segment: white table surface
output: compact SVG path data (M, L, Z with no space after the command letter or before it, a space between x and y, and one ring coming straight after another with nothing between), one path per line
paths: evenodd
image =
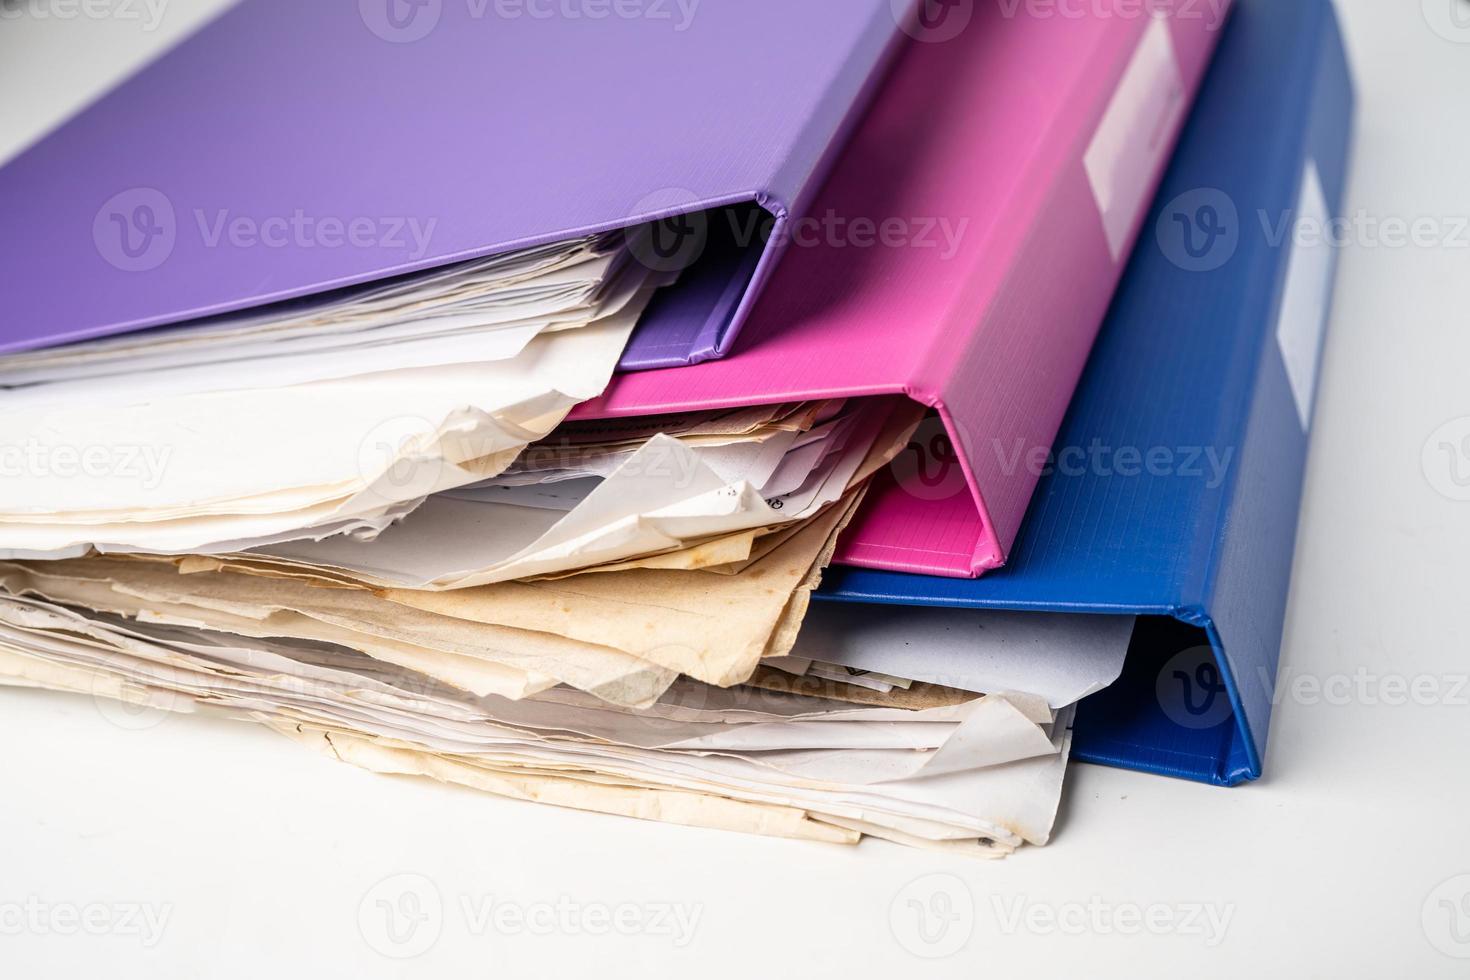
M1054 843L998 863L962 863L875 842L848 849L737 836L519 804L422 782L386 779L318 758L267 732L225 721L117 716L80 697L0 691L0 974L9 977L380 977L446 975L487 977L632 976L989 976L1470 976L1470 937L1470 616L1470 502L1456 501L1449 459L1422 450L1445 422L1470 417L1470 233L1457 228L1470 213L1470 6L1458 31L1443 0L1344 0L1340 4L1362 98L1349 208L1374 217L1434 218L1447 244L1397 248L1361 241L1344 251L1328 340L1282 668L1293 677L1365 676L1367 696L1286 698L1275 713L1263 781L1231 791L1091 766L1073 766ZM30 13L0 18L0 157L6 159L223 5L217 0L166 0L155 25L143 0L130 0L137 17L63 18L70 0L7 0ZM1440 704L1393 704L1393 678L1430 677ZM382 900L394 903L405 929L389 934Z

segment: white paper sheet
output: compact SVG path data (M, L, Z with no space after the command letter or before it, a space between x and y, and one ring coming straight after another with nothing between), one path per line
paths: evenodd
M489 476L475 460L492 460L501 469L528 443L545 435L579 402L601 393L640 311L632 307L595 325L538 336L519 356L499 362L416 369L275 389L188 396L106 410L87 404L0 412L0 445L32 445L37 459L56 461L92 446L102 464L90 471L52 466L8 482L0 507L0 556L55 557L81 553L89 544L105 551L206 552L216 545L277 536L355 517L369 517L435 492ZM139 475L138 467L151 459L157 465Z
M1064 707L1111 684L1120 675L1133 629L1133 616L1065 614L822 602L812 605L793 651L795 656L890 674L967 691L984 692L1020 691L1041 696L1054 708Z
M314 542L300 541L259 549L258 555L301 565L334 570L375 585L419 589L457 589L567 571L669 551L690 540L804 520L839 498L866 456L886 419L881 405L865 405L823 442L829 453L794 493L769 499L743 479L732 481L706 462L703 450L662 434L652 437L566 512L550 506L526 506L485 493L469 492L434 496L398 524L369 541L340 536ZM769 461L753 464L766 472L780 468Z

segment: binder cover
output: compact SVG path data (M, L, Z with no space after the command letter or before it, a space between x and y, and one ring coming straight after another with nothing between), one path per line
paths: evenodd
M1163 187L1052 453L1052 470L1040 484L1010 566L975 582L834 568L819 596L828 600L1140 616L1121 680L1079 705L1072 753L1079 759L1228 785L1259 776L1271 711L1308 439L1319 344L1331 291L1336 251L1323 231L1341 210L1354 99L1348 69L1330 0L1240 0Z
M722 361L617 378L605 396L573 413L583 419L842 396L900 395L936 409L942 432L959 453L957 479L936 491L912 457L908 477L874 488L864 512L839 544L841 561L877 568L971 577L1002 564L1036 483L1037 475L1001 465L987 440L1047 447L1056 433L1139 224L1219 32L1219 22L1172 5L1101 4L1065 17L1016 16L1007 0L985 0L964 32L943 43L911 42L814 204L745 329L736 355Z
M628 368L683 364L723 354L777 256L762 240L731 243L721 229L768 212L776 234L803 207L904 35L898 22L909 0L753 0L688 4L669 0L563 7L482 0L335 0L307 3L244 0L0 170L0 213L17 233L0 238L0 263L7 275L0 352L62 343L235 310L545 242L687 213L709 224L710 256L647 319L623 360ZM260 231L246 248L220 234L241 218Z

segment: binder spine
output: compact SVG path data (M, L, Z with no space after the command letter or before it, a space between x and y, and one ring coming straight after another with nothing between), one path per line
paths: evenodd
M1236 430L1238 450L1232 478L1218 521L1207 589L1208 628L1223 680L1237 709L1238 737L1221 771L1228 783L1258 776L1273 704L1310 433L1312 389L1333 286L1337 245L1325 235L1333 220L1341 216L1354 96L1338 29L1330 3L1311 4L1318 22L1308 32L1314 43L1298 67L1312 77L1300 113L1287 122L1299 135L1287 174L1286 208L1279 214L1240 216L1255 225L1249 234L1285 237L1259 245L1270 258L1270 302L1255 329L1260 337L1247 411Z

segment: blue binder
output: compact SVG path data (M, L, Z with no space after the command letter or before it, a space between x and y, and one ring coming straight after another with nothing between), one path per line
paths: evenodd
M1240 0L1056 443L1009 565L974 581L839 568L829 572L821 600L1138 616L1123 674L1113 686L1081 702L1074 726L1074 758L1230 786L1259 776L1271 712L1310 427L1311 401L1335 263L1329 221L1341 213L1354 99L1339 29L1329 0Z

